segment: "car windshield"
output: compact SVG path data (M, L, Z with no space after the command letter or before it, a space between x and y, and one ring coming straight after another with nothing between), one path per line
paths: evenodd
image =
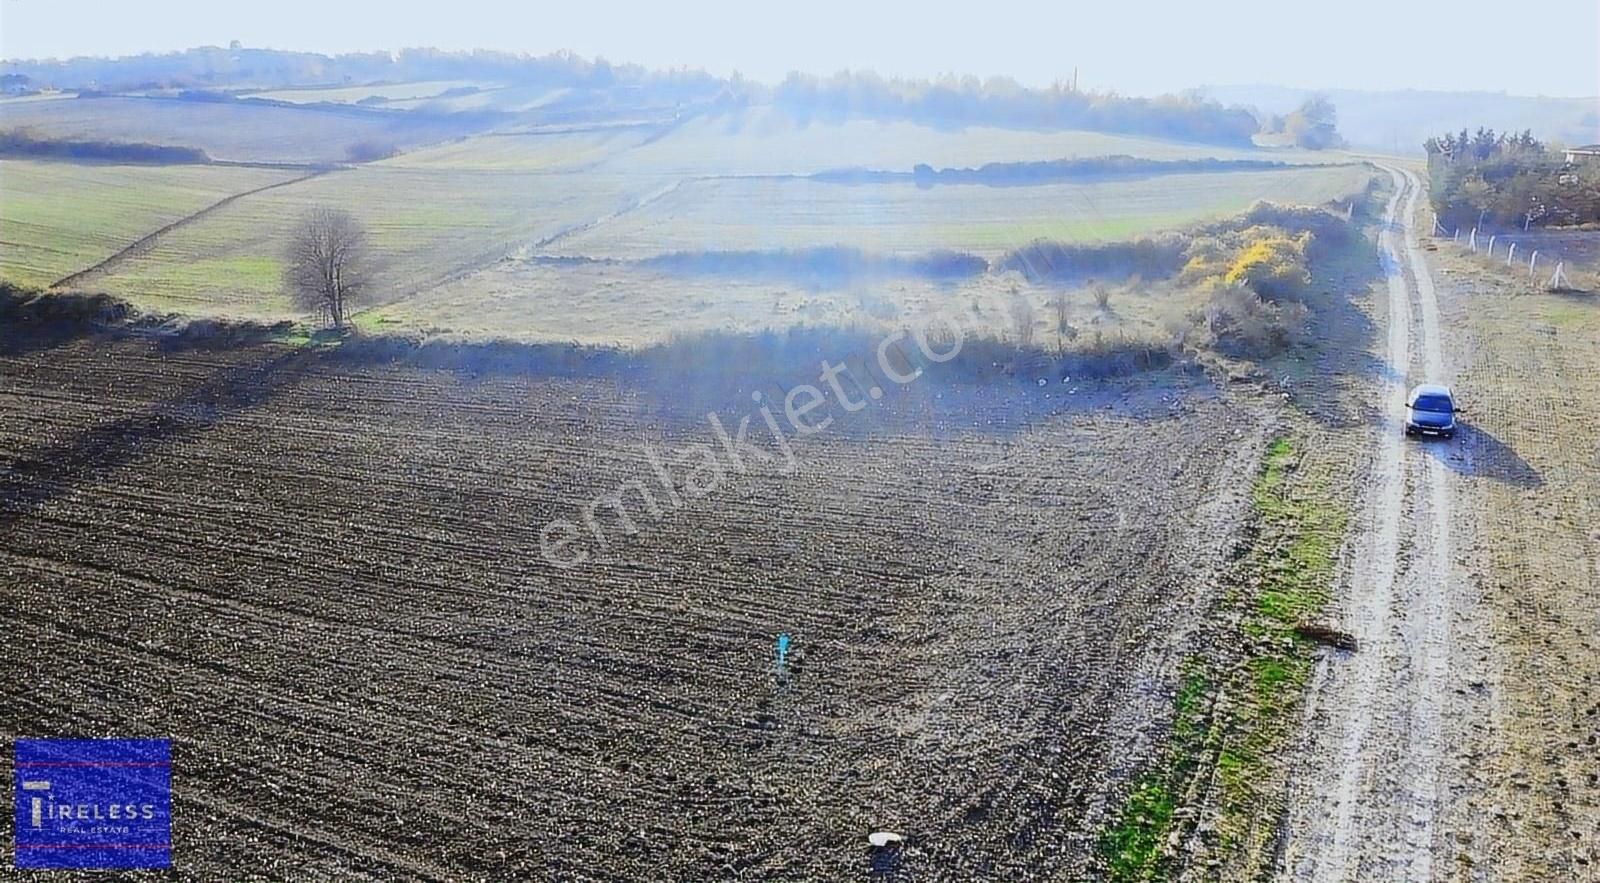
M1451 400L1448 396L1430 395L1424 395L1417 398L1413 406L1414 410L1443 413L1451 413L1453 409Z

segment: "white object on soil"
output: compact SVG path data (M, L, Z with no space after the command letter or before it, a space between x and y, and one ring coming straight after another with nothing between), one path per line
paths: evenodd
M898 843L903 842L904 838L900 835L895 833L879 831L869 835L869 843L874 847L879 848Z

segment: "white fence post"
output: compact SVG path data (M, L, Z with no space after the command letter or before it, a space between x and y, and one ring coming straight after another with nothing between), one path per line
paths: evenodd
M1515 254L1516 244L1514 241L1510 246L1506 260L1506 265L1511 267Z
M1547 289L1552 290L1556 290L1562 287L1566 281L1564 277L1564 262L1558 261L1556 269L1547 285Z
M1487 253L1488 257L1493 257L1493 252L1497 236L1495 235L1491 235Z
M1477 229L1475 226L1471 232L1469 238L1469 248L1472 252L1476 253L1476 241Z
M1529 265L1529 275L1530 281L1535 278L1537 255L1538 257L1538 251L1534 250L1530 258Z

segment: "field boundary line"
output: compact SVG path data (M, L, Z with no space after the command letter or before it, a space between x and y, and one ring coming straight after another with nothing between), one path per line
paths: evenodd
M342 167L313 170L301 176L228 195L213 203L156 229L89 267L74 272L50 284L48 289L57 289L77 284L88 278L105 273L116 265L147 250L163 236L181 227L202 219L240 199L274 189L300 183L342 169Z
M358 165L362 163L297 162L282 162L266 160L235 160L210 158L203 165L240 168L251 168L290 171L317 172L331 171L350 165Z
M637 197L624 206L595 218L569 225L531 243L523 248L516 249L518 253L535 252L565 238L588 231L645 208L675 193L686 184L697 183L704 179L696 175L677 180Z
M637 211L675 192L685 184L717 176L689 176L679 178L661 187L638 196L620 208L598 217L568 225L530 243L508 243L470 257L442 272L414 284L394 299L381 303L374 303L354 312L354 316L401 304L428 291L472 276L506 260L527 260L530 256L537 257L537 251L563 238L583 232L627 214ZM573 129L579 131L652 127L656 129L645 141L572 168L565 174L581 174L589 172L632 150L660 140L678 129L690 118L686 116L663 123L630 123L613 127L601 126ZM468 137L509 137L534 135L542 133L491 131Z
M512 260L526 262L546 257L538 251L561 239L584 232L646 207L674 193L684 185L706 179L698 176L678 179L633 199L621 207L598 217L570 224L529 243L509 243L464 260L454 267L411 286L400 296L388 301L371 304L351 314L357 316L373 311L394 307L435 288L465 279L504 261Z

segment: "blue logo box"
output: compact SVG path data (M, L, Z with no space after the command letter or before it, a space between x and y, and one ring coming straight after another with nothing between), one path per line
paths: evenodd
M119 869L171 867L170 740L66 739L26 739L15 742L14 764L15 824L15 867L43 869Z

